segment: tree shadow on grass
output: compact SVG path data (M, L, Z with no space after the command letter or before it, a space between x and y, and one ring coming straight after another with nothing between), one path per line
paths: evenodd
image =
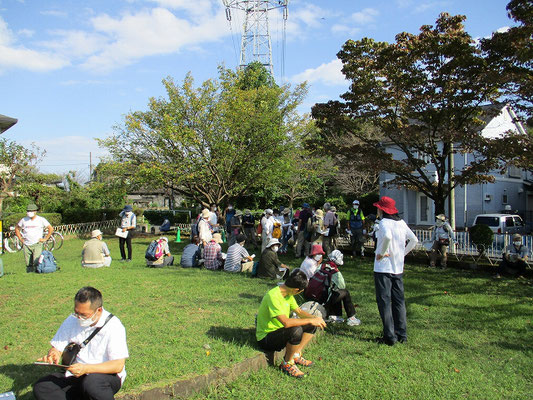
M221 326L211 326L206 333L209 337L223 340L227 342L241 346L247 346L258 349L255 333L255 328L237 328Z
M248 293L240 293L238 296L241 298L247 299L254 300L259 303L262 299L262 296L252 294Z
M9 364L0 366L0 373L13 380L12 388L7 390L15 393L17 400L32 400L33 398L32 391L22 394L20 394L23 390L25 393L28 388L31 389L31 387L37 380L46 375L57 372L57 368L45 366L36 366L32 364Z

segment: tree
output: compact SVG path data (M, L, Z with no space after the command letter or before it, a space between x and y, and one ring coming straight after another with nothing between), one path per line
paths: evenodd
M434 26L423 25L418 35L403 33L397 35L395 43L390 44L367 38L358 41L348 40L338 54L343 64L343 73L351 82L350 90L341 96L344 102L337 101L314 105L312 113L325 136L341 133L358 139L361 143L352 145L353 152L396 177L387 184L402 186L424 193L435 202L436 214L444 211L445 201L452 188L458 185L486 182L495 179L487 172L500 166L496 154L503 141L485 139L479 133L484 123L483 119L494 115L500 110L485 105L495 103L499 95L499 82L488 79L489 64L463 27L464 16L452 16L442 12ZM476 157L464 170L457 172L452 185L446 180L448 162L454 143L461 147L455 151L473 153ZM404 157L399 159L387 151L387 147L399 150ZM368 123L378 129L379 135L368 134Z
M126 163L133 183L139 186L164 187L196 200L204 205L226 203L231 199L247 193L253 193L254 188L265 186L278 165L284 144L288 141L290 133L298 127L302 119L296 112L296 108L301 102L306 92L305 84L291 90L288 86L280 87L269 81L264 84L247 76L246 72L253 72L258 79L263 76L255 67L249 70L235 72L219 67L219 78L206 81L196 88L192 77L189 73L179 87L170 77L163 81L167 94L166 98L150 99L148 111L136 111L127 115L124 124L116 127L114 135L100 142L107 147L117 163Z
M33 144L29 149L12 141L2 138L0 141L0 213L3 208L3 203L6 198L15 196L19 179L32 170L34 163L45 153Z

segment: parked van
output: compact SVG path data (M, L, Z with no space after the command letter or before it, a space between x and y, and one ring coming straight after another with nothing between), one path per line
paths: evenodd
M522 219L519 215L511 214L481 214L476 216L474 221L474 225L478 225L483 224L489 226L495 234L512 234L516 233L525 234L526 232L525 225Z

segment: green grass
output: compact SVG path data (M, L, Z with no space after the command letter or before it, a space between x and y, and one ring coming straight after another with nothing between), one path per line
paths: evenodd
M226 386L215 388L196 397L272 399L298 391L298 397L317 399L327 398L380 399L440 399L473 398L477 399L530 398L533 391L532 333L533 293L531 282L510 280L492 281L487 273L453 270L431 270L418 266L408 266L404 281L407 301L409 344L391 347L378 345L372 340L380 335L381 323L375 302L371 262L347 259L343 272L363 325L359 327L333 326L307 350L306 357L317 362L303 381L296 381L271 368L247 375ZM51 338L64 318L72 311L74 294L80 286L91 285L100 289L104 296L104 306L120 318L127 330L130 357L126 364L128 376L121 393L134 393L149 388L163 386L184 378L209 372L216 367L227 367L257 353L252 329L254 316L263 294L272 286L272 282L219 272L176 268L152 269L144 267L144 252L150 238L134 239L134 262L125 264L113 262L111 268L92 270L79 267L82 240L70 240L55 254L62 271L48 275L26 274L22 253L2 255L6 275L0 279L0 392L14 390L20 399L31 399L31 384L48 370L30 363L46 352ZM107 238L114 259L119 258L117 239ZM171 243L171 251L178 255L184 244ZM287 257L283 261L294 267L300 263ZM202 347L208 343L212 350L208 357Z

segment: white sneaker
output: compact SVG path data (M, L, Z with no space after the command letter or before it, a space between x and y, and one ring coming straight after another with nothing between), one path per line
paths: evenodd
M348 318L346 322L348 326L359 326L361 323L361 321L354 316Z
M338 316L331 315L330 317L329 315L327 322L334 323L340 323L344 322L344 319L342 317Z

